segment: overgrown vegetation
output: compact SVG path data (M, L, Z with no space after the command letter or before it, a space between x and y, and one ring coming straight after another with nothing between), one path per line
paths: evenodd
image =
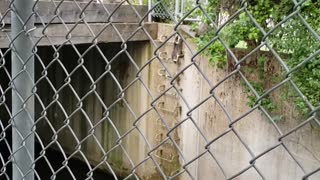
M248 11L259 25L265 32L271 32L265 40L263 34L245 11L242 11L219 32L219 37L225 42L228 47L233 48L237 47L244 48L251 50L255 48L263 42L267 42L281 57L286 65L288 66L289 70L296 69L293 73L288 74L283 70L282 78L284 78L290 75L301 91L311 103L315 107L320 106L320 55L316 55L308 62L300 64L307 58L320 49L319 40L316 36L319 38L320 30L320 1L314 0L304 0L300 6L296 6L291 0L266 0L262 1L258 0L249 0L240 2L236 0L209 0L209 4L206 8L212 22L200 12L199 13L205 23L209 24L213 29L213 23L221 27L224 23L223 17L230 17L238 11L242 7L247 6ZM217 40L206 49L205 54L210 57L210 61L222 68L226 63L227 59L225 49L221 41ZM303 114L308 114L310 110L301 97L291 88L286 96L292 98ZM217 34L215 30L211 30L206 33L199 36L197 40L200 49L208 44ZM261 81L252 81L251 83L260 95L266 91ZM277 107L267 96L261 103L271 110ZM253 105L256 100L256 96L249 96L250 101L249 104ZM258 65L266 62L266 60L257 59ZM265 46L261 49L265 51L271 51ZM266 79L262 75L259 79ZM298 9L300 13L295 13ZM277 26L281 21L281 25ZM309 30L306 26L310 26ZM259 70L264 72L264 69Z

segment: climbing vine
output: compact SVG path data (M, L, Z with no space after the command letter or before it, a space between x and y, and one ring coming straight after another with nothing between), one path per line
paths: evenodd
M242 48L250 50L258 46L263 40L263 35L255 23L259 24L260 28L267 32L274 29L268 36L267 40L270 46L280 54L285 54L281 57L290 70L300 65L298 69L290 74L291 77L301 91L311 103L315 107L320 106L320 55L316 55L309 61L301 65L300 63L320 49L319 39L316 39L320 33L320 1L314 0L304 0L300 6L296 6L291 0L266 0L262 1L256 0L240 1L232 0L228 1L218 0L209 0L209 4L206 8L209 15L212 21L209 21L205 16L201 15L204 22L210 25L215 24L220 26L225 22L220 22L223 16L231 16L241 7L247 6L247 10L257 22L253 22L245 11L240 12L238 16L231 21L218 33L220 38L231 48ZM209 57L209 61L219 67L226 65L227 57L225 49L222 43L218 39L206 49L205 54ZM286 96L293 98L296 105L300 109L303 114L307 114L310 110L301 97L297 94L295 90L290 90ZM209 43L217 34L213 29L201 35L197 38L197 43L200 49ZM264 92L263 82L252 81L251 83L260 95ZM276 107L272 101L267 97L262 104L273 109ZM249 104L253 105L256 99L254 96L249 96ZM297 10L299 10L299 14L291 14ZM290 14L292 17L283 22ZM265 63L265 60L257 60L261 63ZM270 51L266 46L264 51ZM283 76L289 75L284 72ZM276 25L281 22L281 26ZM307 25L313 29L308 29ZM263 72L263 69L257 69Z

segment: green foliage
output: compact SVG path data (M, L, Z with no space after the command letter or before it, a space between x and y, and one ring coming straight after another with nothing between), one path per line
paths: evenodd
M264 93L265 87L265 81L264 83L266 73L262 73L264 72L264 63L265 63L267 59L263 56L262 57L258 59L258 65L256 69L255 69L251 67L246 67L245 71L248 73L257 73L258 71L258 79L253 80L249 80L249 82L258 94L261 95ZM269 95L268 95L262 99L260 103L262 106L270 112L274 112L274 111L278 110L278 109L277 105L273 102ZM247 104L249 107L253 107L257 102L257 98L251 91L246 84L243 84L247 91L248 96L248 100Z
M224 40L225 38L230 48L235 48L235 47L240 41L244 41L248 42L249 41L257 43L258 42L258 38L261 37L261 33L259 31L251 22L248 16L247 17L244 12L239 15L239 19L238 19L234 21L224 29L223 34Z
M293 82L295 82L300 90L311 103L315 107L320 106L320 55L315 56L309 61L303 65L299 65L302 62L320 48L320 44L312 33L320 34L320 1L306 0L301 5L299 14L302 18L297 15L293 16L275 29L268 37L269 45L280 54L286 54L285 57L281 56L285 61L285 64L291 69L299 67L295 72L291 74ZM252 0L246 2L248 11L263 30L267 32L273 29L279 23L289 15L295 11L295 4L290 0ZM234 48L241 42L246 42L247 49L251 49L262 43L263 35L256 24L251 20L244 10L234 19L225 26L219 33L219 37L225 41L230 48ZM215 24L219 25L219 16L224 14L233 15L240 6L236 1L209 0L209 4L206 8L209 15ZM226 52L223 46L219 41L215 41L206 49L205 54L210 57L210 62L218 64L219 67L227 62ZM293 89L288 92L302 112L306 114L310 111L302 98ZM213 30L196 39L200 49L209 43L217 34ZM261 58L257 61L260 79L265 79L264 75L266 74L263 64L265 64L266 58ZM260 95L266 90L263 87L263 82L250 82ZM270 110L276 108L270 98L266 97L261 103L268 107ZM251 96L249 99L249 106L256 101L255 97ZM203 16L204 22L211 23L207 18ZM313 30L307 29L306 22ZM229 7L229 9L225 9L221 7ZM274 78L280 78L275 76Z
M224 47L220 42L216 40L216 41L211 44L210 45L210 46L206 48L205 53L205 55L209 57L209 61L211 64L215 64L219 67L221 68L225 66L226 64L226 55ZM208 41L208 39L204 39L199 41L198 42L198 47L201 49L207 45L207 43L204 43ZM204 36L201 38L208 38L208 36Z
M281 52L289 54L286 62L290 69L297 67L300 63L320 49L320 43L315 38L312 33L298 17L294 17L282 25L281 31L277 32L273 41L273 46ZM320 56L318 55L308 62L300 66L292 75L293 80L301 91L303 93L313 106L320 106ZM307 0L302 4L301 11L301 15L308 23L314 31L318 34L320 34L320 1L314 2ZM296 105L300 108L303 113L306 114L310 111L302 98L296 93L291 93L295 98Z

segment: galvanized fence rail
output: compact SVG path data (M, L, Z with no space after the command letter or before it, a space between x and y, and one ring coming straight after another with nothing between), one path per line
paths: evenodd
M139 168L148 163L158 175L148 179L174 179L178 178L201 179L191 169L204 156L210 156L213 162L226 179L235 179L248 171L255 171L260 179L268 179L266 175L256 164L263 156L272 155L274 149L282 147L303 174L299 179L312 179L320 170L320 165L308 171L282 140L309 124L320 126L318 113L320 108L318 104L311 103L292 77L294 73L298 73L301 67L317 58L320 52L319 47L293 67L289 67L283 57L268 40L273 31L281 29L283 24L293 18L297 18L316 41L320 42L319 29L313 29L300 13L302 6L310 1L292 1L294 8L290 14L282 17L282 22L273 25L270 31L265 31L248 9L250 5L244 0L239 1L239 8L221 24L216 24L206 10L207 3L196 1L191 9L183 13L180 18L174 17L174 9L167 9L168 1L159 1L149 4L149 11L139 14L138 6L134 5L137 1L125 0L119 1L110 8L108 4L99 0L75 1L46 1L50 8L51 15L47 16L39 11L46 11L39 0L2 0L0 10L0 38L2 42L8 41L7 47L1 47L0 56L0 179L28 180L37 179L58 179L59 173L66 170L68 179L77 179L77 171L85 171L85 179L95 179L98 169L103 169L115 179L145 179ZM300 123L283 131L276 120L264 106L263 101L266 97L278 89L288 84L306 104L308 111ZM277 83L260 93L248 79L243 71L243 63L255 52L260 51L262 46L272 53L285 76ZM259 110L279 134L275 144L258 153L252 151L249 144L242 138L242 134L233 126L255 111ZM220 32L240 16L243 12L263 35L261 43L240 59L235 55L233 50L222 38ZM255 103L241 116L233 118L214 91L231 78L238 76L243 82L243 86L250 90L255 97ZM251 156L248 164L235 174L225 174L223 166L229 162L220 162L211 148L222 138L229 134L233 134ZM232 69L220 82L212 83L209 77L199 64L200 56L215 42L221 43L231 62ZM209 139L204 135L204 131L192 114L210 100L215 100L227 118L228 127L218 136ZM202 48L193 48L182 32L183 22L191 16L194 11L199 11L210 23L214 37ZM179 90L178 79L191 68L195 69L210 89L205 98L194 104L189 103L191 96L186 96ZM180 145L172 134L187 123L192 123L199 136L205 143L204 147L198 147L206 150L189 159ZM172 73L165 64L161 49L175 38L175 44L181 43L192 56L188 59L184 59L186 66ZM171 91L185 103L186 113L172 125L167 124L168 120L160 112L167 107L158 103L159 99L164 98ZM166 76L168 85L163 87L160 94L155 96L142 74L154 62L159 62L163 69L158 74ZM162 18L163 11L167 11L165 18L175 27L170 35L157 40L148 29L151 13L159 17L159 9ZM137 33L142 33L150 43L152 54L140 64L133 56L133 52L129 50L130 42ZM155 145L145 133L149 127L140 127L139 123L150 113L155 113L165 132ZM171 162L161 163L161 159L156 152L170 141L178 157L178 169L168 175L165 166ZM135 26L128 34L124 35L115 15L124 6L129 7L136 17ZM136 108L126 99L129 89L137 85L149 100L143 112L134 112ZM111 115L115 106L120 106L131 113L132 122L125 132L120 132ZM127 63L133 66L131 81L125 84L121 83L114 69L121 67L113 65L121 55L125 55ZM107 42L100 41L101 35L110 31L120 44L113 57L107 57L100 45ZM96 51L103 60L104 72L95 76L87 63L89 51ZM97 90L106 75L115 85L109 87L115 88L116 97L106 102L102 94ZM101 107L102 115L99 121L94 122L85 107L89 96L93 96ZM106 140L97 136L97 129L103 122L116 133L112 136L117 140L107 148L104 144ZM115 163L109 158L115 149L121 152L130 166L125 168L126 173L120 174L121 170L114 169ZM83 149L84 145L89 138L101 153L99 162L93 162L88 158L90 152ZM75 36L75 30L81 26L89 32L90 40L83 51L77 43L81 36ZM69 68L67 59L62 60L62 49L68 46L76 55L76 66ZM82 92L78 91L74 75L78 70L82 73L90 87ZM81 139L73 127L71 119L78 112L82 117L76 123L84 122L85 126L81 130ZM77 144L71 149L61 144L63 140L62 131L67 131ZM51 147L62 154L63 161L56 166L53 158L48 158ZM64 3L71 3L78 11L77 17L72 17L73 22L66 16L68 9L64 7ZM72 109L67 109L66 100L61 99L66 88L78 103L69 105ZM105 18L96 22L88 17L92 12L90 8L99 8ZM53 125L59 117L51 116L49 112L53 105L64 119L60 127ZM142 138L145 144L136 144L128 147L123 144L127 137ZM57 42L51 28L58 24L63 27L64 34ZM65 74L62 82L49 75L54 63L61 70L55 74ZM86 169L75 170L71 161L75 156L85 164ZM136 152L134 147L146 152L138 162L132 160L131 154ZM43 43L53 52L49 58L38 52ZM49 98L40 93L41 82L46 82ZM43 176L40 169L42 165L48 167L49 174ZM39 65L40 73L36 76L35 64ZM51 135L49 139L43 137L45 130ZM102 25L97 31L93 22ZM41 149L35 152L35 143ZM122 117L120 121L126 121L130 118ZM45 123L47 129L43 129L41 123ZM208 180L216 177L207 177ZM315 154L320 152L309 152Z
M160 1L155 0L152 0L148 1L150 8L154 7L153 13L150 14L150 16L157 17L165 20L166 19L170 19L172 16L177 21L185 16L189 11L191 9L195 6L197 2L196 1L188 0L182 0L166 1L160 2L162 3L156 6L155 5ZM190 16L184 18L184 21L199 21L201 20L199 16L195 15L188 15ZM199 1L204 7L208 5L208 0L201 0L203 1Z

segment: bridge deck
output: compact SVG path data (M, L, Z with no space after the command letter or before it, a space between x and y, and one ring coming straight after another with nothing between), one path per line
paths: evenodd
M99 42L123 42L117 31L119 32L124 40L130 37L132 33L136 31L143 16L147 13L147 7L138 5L137 6L121 5L119 8L117 4L102 4L92 3L88 6L87 3L77 2L65 2L39 1L35 7L35 25L36 29L33 32L33 39L40 46L55 45L66 43L80 44L91 43L95 40ZM0 48L5 48L9 46L10 38L10 31L11 17L10 2L7 0L0 0ZM131 37L129 41L142 41L149 40L148 36L144 31L148 32L152 38L156 38L157 29L157 25L144 22L144 30L139 30L135 35ZM93 37L99 34L97 40ZM109 24L111 21L114 25L114 27Z

